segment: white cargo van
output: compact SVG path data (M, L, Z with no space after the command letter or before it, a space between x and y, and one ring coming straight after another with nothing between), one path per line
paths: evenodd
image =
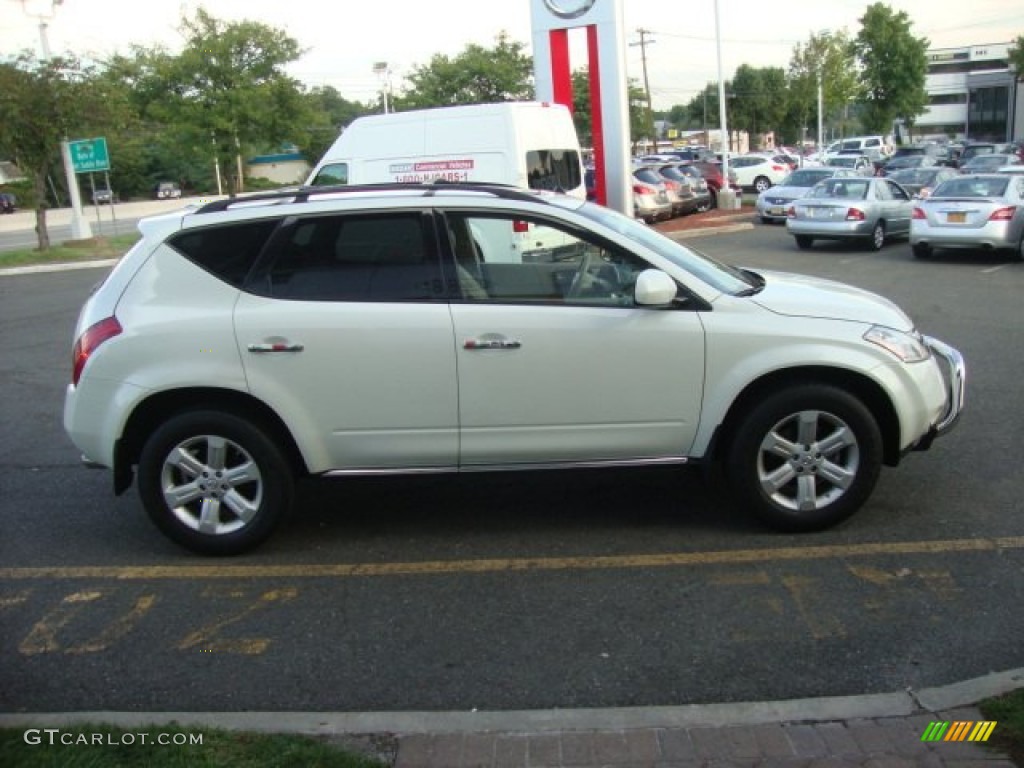
M440 108L366 116L356 119L347 127L310 174L308 185L422 182L440 179L456 182L495 182L536 189L557 190L585 198L580 146L570 112L564 105L536 102L511 102Z
M558 191L585 199L586 195L580 145L570 113L564 105L542 102L509 102L438 108L359 117L347 127L309 175L307 186L389 183L422 183L440 179L452 182L494 182L532 189ZM491 258L509 262L556 260L564 236L538 223L522 222L511 240L506 233L487 232L481 223L473 231L478 244L488 241L503 243L503 248L489 247Z

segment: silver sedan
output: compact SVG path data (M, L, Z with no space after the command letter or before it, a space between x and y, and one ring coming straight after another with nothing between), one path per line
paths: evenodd
M1024 175L999 173L962 176L943 182L927 200L919 201L913 210L910 242L915 257L926 258L937 248L966 248L1011 251L1017 259L1024 259Z
M798 247L802 249L810 249L815 239L846 240L863 241L874 250L880 250L888 237L905 235L909 232L913 202L909 194L898 184L886 178L874 177L857 178L831 178L816 184L808 195L795 201L789 208L786 223L787 231L794 236Z

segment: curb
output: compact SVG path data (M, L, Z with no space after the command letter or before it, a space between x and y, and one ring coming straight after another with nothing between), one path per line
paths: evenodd
M1024 687L1024 668L1018 668L944 686L890 693L771 701L672 706L502 711L398 712L347 713L343 712L170 712L143 713L110 711L0 714L0 727L13 728L32 726L56 727L87 723L129 727L170 724L213 727L231 730L318 735L508 733L622 730L650 728L749 726L770 723L811 723L861 719L907 717L974 705L981 700Z
M83 269L114 266L120 259L112 258L111 259L93 260L74 262L67 262L48 264L30 265L0 269L0 277L17 275L69 271Z
M754 223L747 223L731 224L662 233L670 238L679 242L695 237L700 237L722 233L730 233L754 229Z

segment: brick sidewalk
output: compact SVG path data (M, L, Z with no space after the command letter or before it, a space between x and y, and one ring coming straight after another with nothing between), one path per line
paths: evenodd
M868 768L982 768L1013 768L1013 761L990 748L969 742L921 742L924 729L934 720L979 721L984 719L977 709L967 708L926 715L812 723L761 724L745 726L658 728L637 728L625 730L568 730L527 733L478 733L416 734L398 737L395 768L666 768L740 768L843 768L857 766Z

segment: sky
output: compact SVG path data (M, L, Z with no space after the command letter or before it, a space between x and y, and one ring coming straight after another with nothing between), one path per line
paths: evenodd
M531 49L530 0L391 0L366 3L353 0L77 0L0 0L0 55L12 55L27 48L40 55L40 21L45 21L50 51L100 60L114 52L127 52L133 44L148 47L161 45L173 52L181 49L180 19L201 5L217 19L257 21L285 31L307 52L288 69L291 75L310 86L331 85L351 101L370 102L381 92L382 79L374 73L374 63L387 62L393 90L400 92L404 76L439 53L455 57L470 43L492 48L500 32ZM657 110L686 103L709 82L718 80L714 0L622 0L629 47L626 52L628 77L643 83L639 29L648 29L647 66L653 104ZM795 43L805 43L812 33L845 30L855 36L867 0L800 0L772 5L761 0L719 0L722 70L727 80L739 65L787 67ZM1024 4L1018 0L971 0L968 7L960 0L888 0L889 7L909 14L914 35L928 38L934 48L1011 42L1024 33ZM585 67L585 53L579 33L573 33L572 67Z

